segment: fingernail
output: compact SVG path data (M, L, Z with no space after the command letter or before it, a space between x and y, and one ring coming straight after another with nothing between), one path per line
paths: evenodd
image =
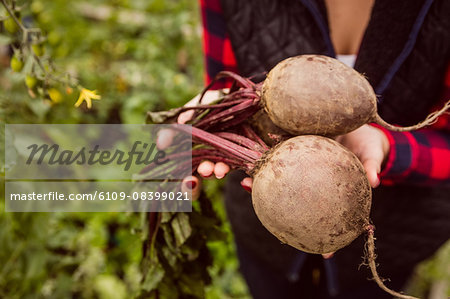
M215 164L214 169L214 173L217 179L221 179L225 177L225 176L230 170L230 166L222 162L219 162Z
M329 253L325 254L322 254L323 258L325 259L329 259L333 257L334 255L334 253Z
M243 189L250 193L252 192L252 190L249 186L243 185L241 183L242 188L245 188Z
M186 187L191 190L192 190L197 186L197 182L193 181L189 181L185 182Z

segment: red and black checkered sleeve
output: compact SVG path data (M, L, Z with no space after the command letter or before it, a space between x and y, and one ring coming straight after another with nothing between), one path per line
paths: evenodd
M226 25L219 0L200 0L201 10L203 25L203 45L205 60L206 74L205 78L206 84L209 84L219 71L229 71L238 72L237 65L234 53L232 49L231 43L226 30ZM232 84L230 81L221 80L221 81L214 84L213 89L218 89L228 87Z
M390 144L390 153L385 167L381 174L382 184L389 185L400 183L408 183L424 185L450 185L450 114L445 114L438 118L437 122L428 128L412 132L392 132L382 128L389 140ZM441 106L450 99L450 63L446 74Z

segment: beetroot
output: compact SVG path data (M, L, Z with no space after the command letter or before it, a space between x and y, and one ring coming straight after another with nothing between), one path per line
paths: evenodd
M217 132L213 134L194 127L179 125L173 125L174 130L191 133L195 147L192 151L192 162L194 169L202 161L207 159L216 162L225 162L233 168L242 169L253 177L252 200L255 211L262 224L273 234L283 242L303 251L314 253L328 253L345 247L363 232L369 223L371 200L371 189L362 164L355 155L337 142L326 137L311 135L297 136L284 141L270 149L255 135L251 136L251 128L245 127L248 137L230 132ZM172 163L181 165L185 155L179 153L165 157ZM172 174L183 169L171 169Z
M242 169L253 176L252 200L255 211L262 224L281 241L303 251L313 253L326 253L338 250L346 246L364 232L368 233L365 252L366 263L371 270L375 281L381 288L395 297L407 299L417 299L393 291L386 287L376 271L374 236L374 226L370 224L369 218L371 202L371 190L363 168L356 156L334 140L321 136L307 135L290 138L270 149L265 144L247 125L241 125L242 132L245 136L223 131L212 134L197 128L180 125L173 125L173 129L192 134L193 141L196 146L192 151L192 167L196 169L200 162L206 159L216 162L224 162L236 169ZM171 170L172 175L179 171L186 172L183 168L191 166L184 163L185 155L178 153L166 158L179 166ZM155 175L154 169L148 167L142 171Z
M363 168L357 157L341 145L333 140L319 136L307 135L292 138L285 141L272 150L262 158L262 162L253 175L252 201L256 214L264 226L281 241L303 251L313 253L326 253L335 251L346 246L362 233L369 222L369 217L371 202L371 189Z
M275 66L269 73L262 87L262 102L267 113L275 125L294 135L311 134L330 136L342 135L370 122L374 122L388 129L395 131L409 131L418 129L430 124L450 107L450 101L436 114L430 115L425 121L414 126L406 127L397 127L387 123L377 114L377 98L371 86L364 76L336 59L320 55L303 55L286 59Z
M249 123L258 135L262 138L264 142L271 146L277 143L281 140L285 139L292 136L287 132L276 126L269 117L262 109L253 115L249 120Z
M283 60L270 71L262 87L262 101L266 111L273 122L278 126L295 135L312 134L332 136L339 135L349 132L372 120L372 116L376 113L376 97L370 84L365 78L353 69L333 58L317 55L304 55Z
M220 114L210 113L202 115L207 105L195 107L201 111L197 115L200 119L194 118L192 124L200 128L210 130L225 130L224 123L228 127L236 125L250 117L263 107L270 119L276 127L293 135L313 134L331 137L348 133L367 123L373 122L393 131L409 131L419 129L431 124L450 107L450 100L438 111L431 114L422 122L414 126L398 127L385 122L377 113L377 101L376 96L371 86L364 76L334 58L320 55L302 55L289 58L281 62L272 69L263 83L256 84L231 72L221 72L208 88L216 81L225 77L229 77L235 80L235 88L218 103L213 108L229 107ZM266 117L258 117L263 123L255 128L274 128L273 124L267 127ZM160 116L150 112L149 117L160 121ZM177 113L183 109L194 109L185 107L171 112ZM272 132L267 132L261 135L266 140L267 135ZM228 122L229 118L233 118L235 122Z

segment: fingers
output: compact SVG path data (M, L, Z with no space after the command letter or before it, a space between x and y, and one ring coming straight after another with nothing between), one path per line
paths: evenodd
M202 177L207 178L214 174L218 180L224 177L230 170L230 166L222 162L219 162L215 164L213 162L209 161L204 161L198 166L197 171Z
M197 200L200 194L201 188L201 182L197 177L193 176L188 176L183 179L181 189L182 192L192 192L192 200Z
M209 90L204 94L201 105L202 104L210 104L218 100L223 94L224 93L228 93L229 91L229 89L223 89L221 90ZM197 100L197 104L200 98L200 95L198 95L195 99Z
M247 177L243 179L240 184L241 184L242 187L247 191L251 193L252 192L252 188L253 180L251 177Z
M202 177L207 178L211 176L213 174L219 179L223 178L230 170L230 166L222 162L219 162L215 164L213 162L209 161L204 161L198 166L197 171ZM249 177L245 177L241 182L241 186L247 191L251 193L252 189L253 179Z
M201 162L197 169L197 171L202 177L207 178L211 176L212 175L214 171L215 165L213 162L209 161L205 161Z
M214 169L214 173L217 179L222 179L230 170L230 166L222 162L219 162L215 164Z
M377 188L380 184L379 174L381 166L381 162L374 159L368 159L364 161L363 162L363 166L366 172L367 176L367 177L372 188Z
M213 173L215 175L217 179L220 179L224 177L230 170L230 166L222 162L219 162L215 164L213 162L209 161L204 161L198 166L197 170L198 174L205 178L211 177ZM241 186L247 191L251 193L252 189L253 179L250 177L245 177L241 182Z
M173 139L175 135L176 134L174 130L169 129L165 128L166 129L161 129L157 134L156 145L158 149L163 150L169 147L172 143Z
M334 252L329 252L331 253L322 254L323 258L325 259L329 259L333 257L334 256Z
M230 171L230 167L226 164L222 162L214 163L210 161L204 161L198 166L197 171L202 177L210 177L214 173L218 179L222 178ZM194 176L188 176L183 179L182 184L182 192L192 192L192 200L197 200L200 194L201 186L201 181L198 177Z

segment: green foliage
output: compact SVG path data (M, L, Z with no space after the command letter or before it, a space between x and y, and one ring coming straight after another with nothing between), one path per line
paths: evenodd
M2 123L144 123L147 110L155 111L180 106L202 90L203 68L201 50L199 7L197 1L128 0L100 0L86 1L64 0L6 0L15 9L18 20L28 28L41 28L40 38L23 44L21 31L0 5L0 99L0 118ZM160 298L175 298L181 294L211 298L244 298L247 293L244 282L237 272L237 265L229 226L226 221L220 194L220 182L208 181L204 186L215 207L202 206L209 211L209 217L205 216L198 202L192 215L161 213L161 222L157 237L160 242L149 241L148 214L118 213L4 213L4 181L1 185L0 222L0 298L129 298L141 296L149 299L157 288ZM78 108L73 107L79 95L78 84L99 93L102 97L89 110L84 103ZM10 68L13 52L24 63L20 66L14 61L16 72ZM37 58L47 66L48 74L37 66ZM6 165L2 154L1 173ZM1 136L2 142L4 129L2 125Z
M0 279L0 298L65 298L77 295L83 298L126 298L130 294L136 294L139 288L140 275L138 266L141 255L140 247L141 241L136 229L139 225L139 219L137 215L121 213L114 214L98 213L61 213L55 214L33 213L7 213L1 212L0 217L1 228L0 233L0 242L2 246L0 253L0 260L2 264ZM107 295L114 289L115 297Z
M409 284L410 286L411 294L424 298L428 296L427 293L432 293L429 298L449 298L450 296L450 240L447 243L443 245L437 253L431 258L421 263L416 269L415 274Z
M215 211L217 211L218 216L222 221L222 232L225 233L225 242L218 239L213 239L207 244L211 253L214 258L214 262L209 269L210 274L213 280L212 284L206 288L206 297L211 299L234 298L242 298L240 299L250 298L245 282L240 274L238 270L239 265L236 258L233 238L230 224L226 219L225 209L222 195L223 181L215 180L207 180L202 184L207 198L211 199Z
M19 73L13 73L8 65L0 70L1 108L8 123L115 123L143 123L146 110L161 110L181 105L198 93L202 86L202 62L199 24L200 16L196 1L93 1L35 0L18 3L21 9L22 19L31 26L42 28L45 39L38 47L43 50L43 61L51 60L54 70L60 77L67 73L78 80L85 88L98 91L102 96L102 101L95 101L93 110L73 109L79 93L76 89L69 90L68 85L52 81L45 77L32 62L32 57L25 61L23 70ZM25 80L27 75L41 80L43 86L27 91ZM47 92L52 87L60 94L61 100L56 103ZM12 35L3 31L0 41L3 45L11 43ZM0 10L0 18L8 16L4 10ZM45 92L40 88L47 87Z
M17 3L15 11L16 18L29 28L37 27L42 29L42 38L23 42L20 28L0 5L0 123L145 123L146 111L158 111L180 106L202 90L202 61L198 1L180 0L16 0L5 0L9 4ZM238 269L230 226L226 221L221 192L221 182L207 179L204 183L205 195L211 200L212 208L205 199L197 204L192 215L161 213L158 234L149 234L149 214L115 213L4 213L4 180L0 185L0 298L156 298L174 298L181 296L215 298L248 298L248 292ZM435 281L450 281L448 270L450 252L447 244L436 257L419 267L414 285L416 294L424 294ZM78 108L73 107L80 93L79 86L97 91L102 97L89 110L84 103ZM1 173L8 162L2 153ZM48 66L41 70L37 64L38 59ZM1 125L0 142L3 142L4 129Z
M148 239L143 243L147 246L144 254L142 266L143 278L142 291L139 298L242 298L248 293L242 279L237 273L237 262L235 257L228 225L224 225L223 219L224 215L223 206L220 205L220 187L216 181L208 181L206 185L205 191L195 203L191 213L150 213L146 219L145 227L149 228ZM215 204L215 208L211 203L211 199Z

